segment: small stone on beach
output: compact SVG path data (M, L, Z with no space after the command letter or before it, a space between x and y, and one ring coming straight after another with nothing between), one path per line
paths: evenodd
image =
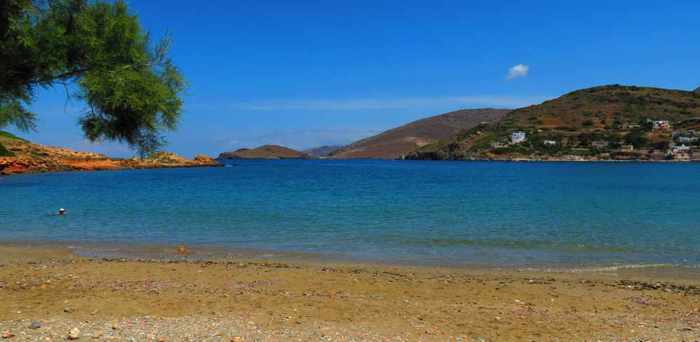
M80 338L80 331L78 328L74 328L72 329L71 329L68 335L68 339L71 340L76 340Z
M176 250L178 255L185 256L190 255L191 253L188 247L184 245L179 245Z
M39 321L32 321L30 325L29 326L30 329L37 329L41 328L42 325L41 324Z

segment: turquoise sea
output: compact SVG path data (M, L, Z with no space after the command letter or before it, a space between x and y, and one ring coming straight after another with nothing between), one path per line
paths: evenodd
M508 266L587 266L664 264L700 266L700 164L660 163L545 163L287 160L283 161L233 161L223 168L167 169L112 172L84 172L24 175L0 178L0 241L111 245L186 245L281 253L303 253L319 258L410 264ZM61 206L69 211L63 218L52 214Z

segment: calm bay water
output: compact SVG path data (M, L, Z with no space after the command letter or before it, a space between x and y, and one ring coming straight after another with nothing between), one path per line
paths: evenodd
M237 161L224 168L140 170L119 172L66 173L15 176L0 178L0 240L125 244L185 244L271 251L312 253L325 257L416 264L467 265L504 265L508 266L650 264L700 265L700 164L584 163L541 163L287 160L283 161ZM60 206L69 209L66 217L50 215Z

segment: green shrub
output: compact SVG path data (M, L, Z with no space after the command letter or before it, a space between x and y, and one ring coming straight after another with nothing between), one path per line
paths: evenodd
M637 148L646 146L648 144L648 140L644 131L640 130L633 130L625 137L625 141L629 144L633 145Z
M18 137L8 132L0 130L0 138L5 138L19 140L27 142L25 141L27 140Z
M5 146L3 146L0 142L0 157L7 156L14 156L14 153L13 153L5 148Z

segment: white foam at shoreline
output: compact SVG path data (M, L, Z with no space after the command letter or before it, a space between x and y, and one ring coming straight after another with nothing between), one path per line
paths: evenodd
M630 269L664 268L673 268L675 267L692 268L696 267L686 265L666 264L627 264L625 265L595 266L572 268L522 268L519 270L524 271L549 272L566 273L574 273L597 272L613 272L621 270Z

